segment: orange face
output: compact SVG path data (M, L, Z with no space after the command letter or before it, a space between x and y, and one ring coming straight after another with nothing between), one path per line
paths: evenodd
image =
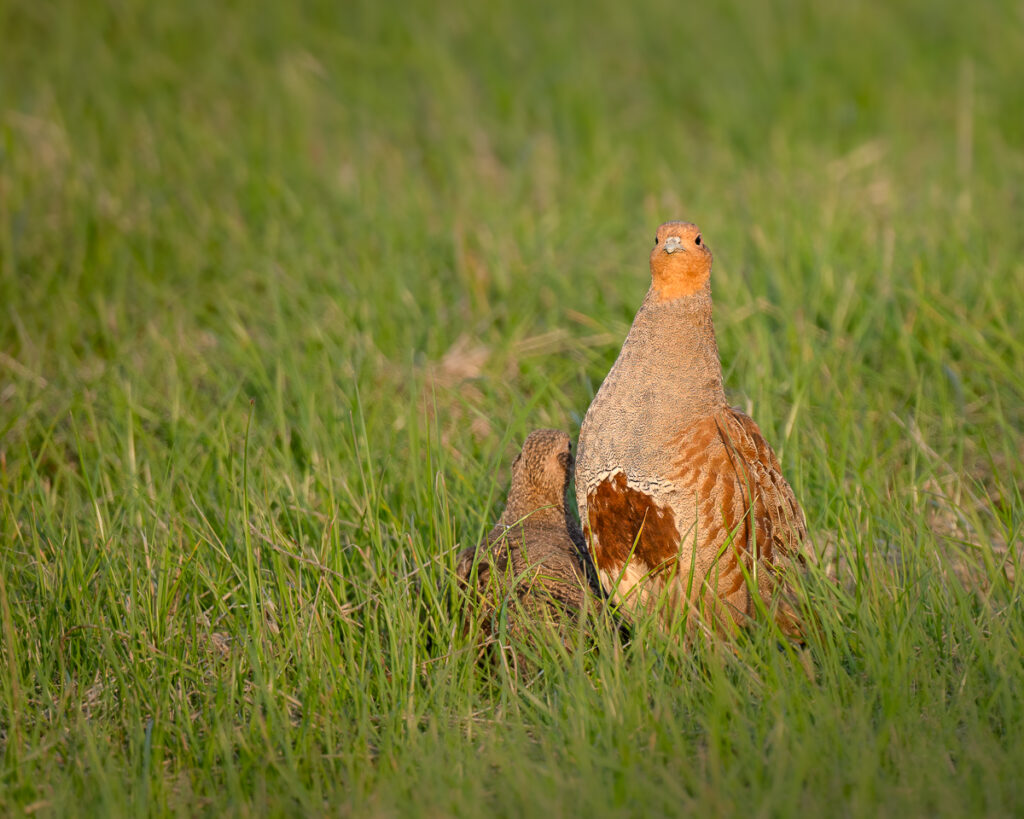
M662 302L689 295L702 289L710 276L712 264L712 253L703 242L698 226L689 223L674 221L663 224L658 228L655 245L651 252L650 263L653 286Z

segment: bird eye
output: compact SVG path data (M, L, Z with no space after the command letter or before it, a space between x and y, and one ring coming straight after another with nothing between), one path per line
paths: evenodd
M695 239L695 244L699 246L700 244L701 246L701 237L699 233Z
M658 243L658 238L656 235L655 240L655 242L654 243L656 247Z

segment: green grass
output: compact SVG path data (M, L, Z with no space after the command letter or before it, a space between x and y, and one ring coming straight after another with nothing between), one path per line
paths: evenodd
M1024 813L1024 622L1015 554L1024 522L1021 434L1024 422L1024 120L1024 18L1019 3L672 3L433 3L47 3L0 0L0 813L19 814L316 813L378 815L1004 815ZM647 287L646 255L657 223L676 217L698 222L715 254L716 323L729 388L775 444L819 545L833 544L847 582L807 581L822 624L801 658L756 628L731 649L702 644L687 652L644 622L629 649L609 635L564 657L552 647L532 684L478 667L445 597L456 547L475 541L498 513L515 449L532 427L577 428Z

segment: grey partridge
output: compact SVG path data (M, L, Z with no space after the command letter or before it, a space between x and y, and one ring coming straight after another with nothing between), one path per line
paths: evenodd
M650 259L652 283L615 362L588 409L580 433L575 478L580 515L602 584L627 613L657 609L665 616L687 615L687 630L699 623L721 634L746 624L758 609L768 610L786 635L798 636L801 628L793 608L786 600L781 576L797 561L806 533L803 513L774 453L752 418L727 403L712 318L711 277L712 255L695 224L669 221L659 227Z
M564 432L543 428L530 433L512 466L512 480L504 510L495 526L480 544L464 549L457 557L456 576L463 588L476 593L482 605L485 636L494 637L498 632L500 612L505 611L509 641L515 647L517 660L523 660L516 642L524 640L532 625L543 622L557 627L567 642L571 637L571 626L582 609L597 610L603 597L580 529L566 503L566 494L573 467L570 440Z

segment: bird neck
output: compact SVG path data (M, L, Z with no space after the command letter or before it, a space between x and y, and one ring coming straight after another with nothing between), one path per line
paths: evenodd
M514 482L509 492L507 503L498 523L505 526L513 526L527 521L534 525L545 523L552 523L563 526L566 514L564 497L553 497L550 492L544 492L532 486L519 486Z
M669 414L712 411L726 405L721 366L712 317L711 289L709 281L698 292L663 302L652 286L638 312L614 369L622 369L619 377L633 379L633 389L648 387L647 401Z

